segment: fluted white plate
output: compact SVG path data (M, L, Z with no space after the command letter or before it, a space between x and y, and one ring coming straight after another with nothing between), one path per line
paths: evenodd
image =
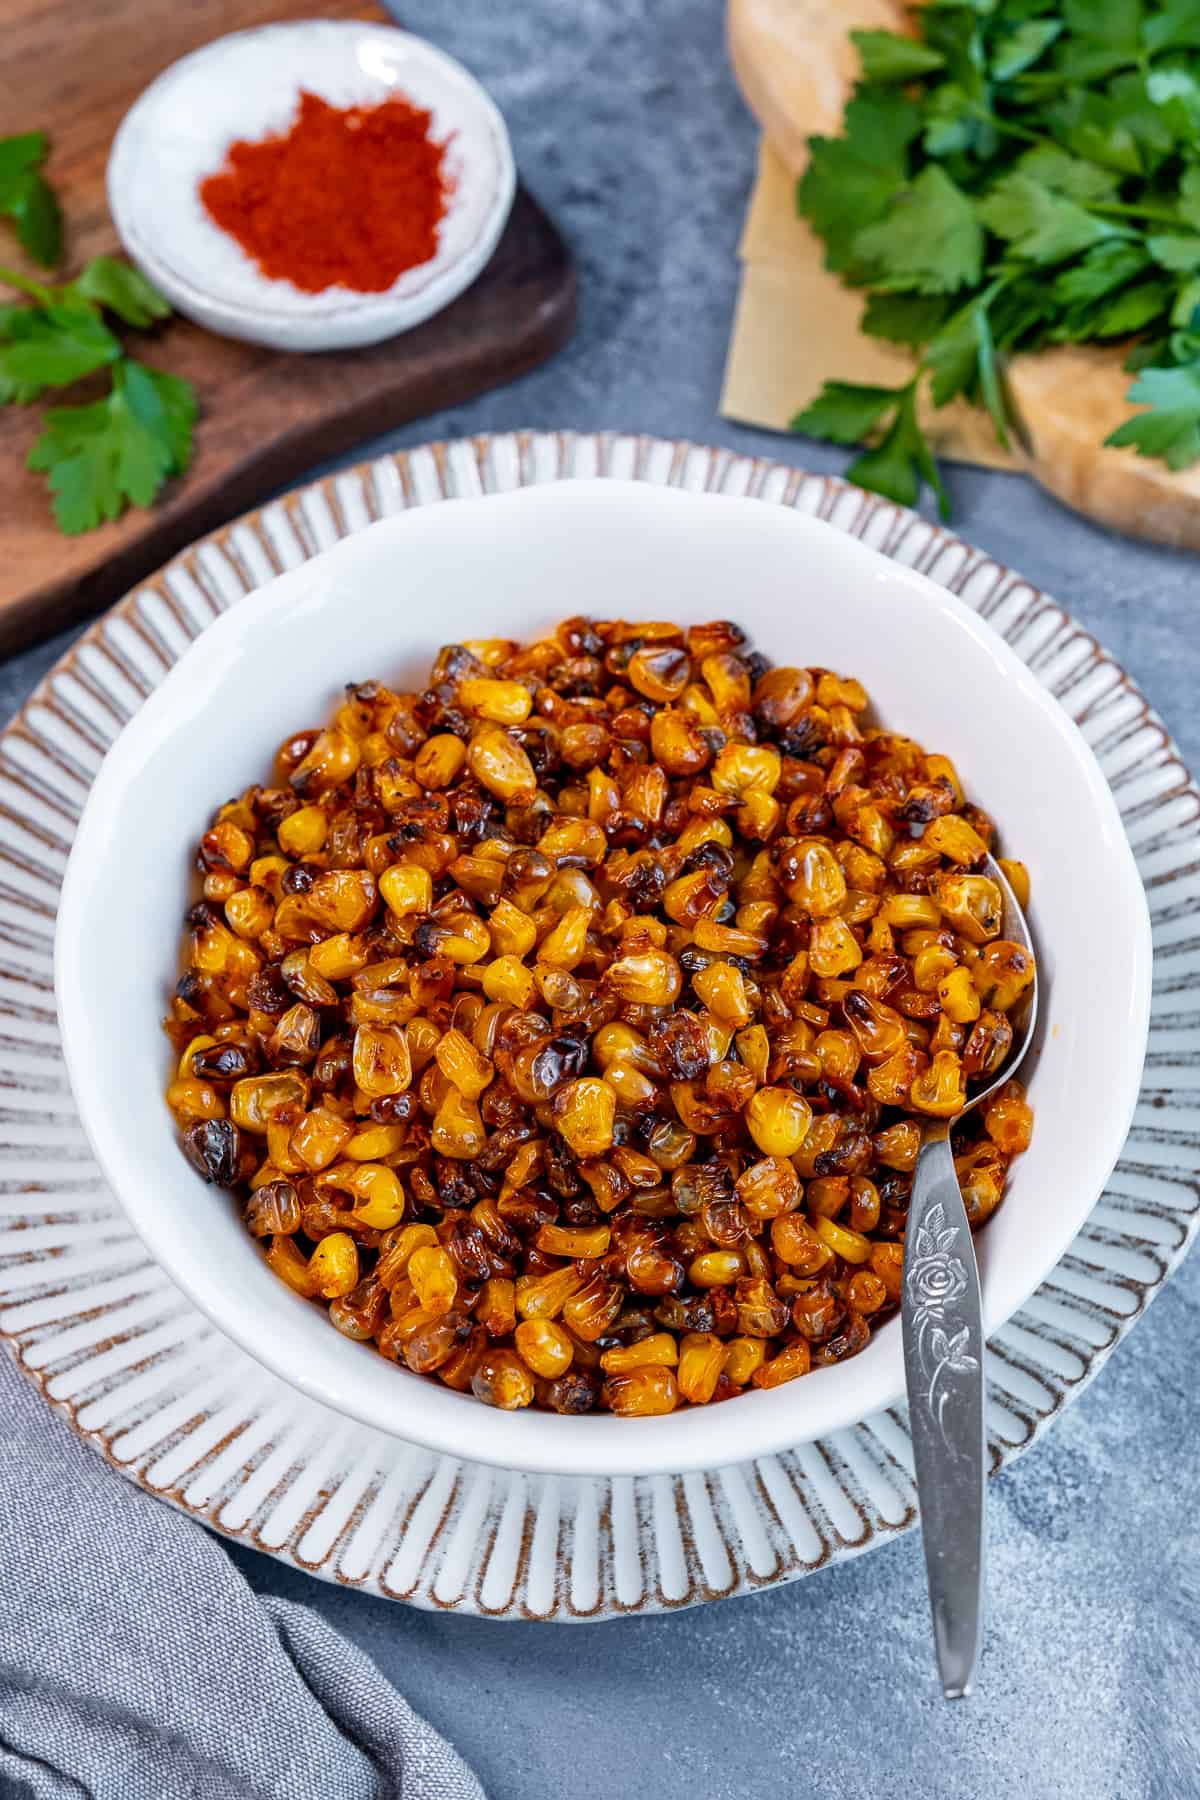
M916 1519L910 1442L903 1410L890 1411L786 1455L679 1477L575 1479L521 1475L435 1455L343 1419L280 1382L223 1337L152 1264L105 1185L75 1115L58 1035L50 973L57 894L82 802L108 744L204 624L264 580L380 516L445 498L572 476L613 476L754 495L819 516L950 587L994 625L1081 727L1109 779L1149 893L1156 949L1154 1008L1143 1089L1124 1154L1087 1224L1049 1278L989 1345L989 1434L994 1468L1015 1457L1084 1386L1183 1257L1200 1220L1200 795L1153 711L1121 668L1052 599L946 531L836 480L720 451L633 437L515 434L402 453L318 482L201 541L100 620L57 665L0 741L0 1332L48 1400L128 1478L226 1534L330 1580L432 1608L502 1617L583 1620L665 1610L770 1586L875 1546Z

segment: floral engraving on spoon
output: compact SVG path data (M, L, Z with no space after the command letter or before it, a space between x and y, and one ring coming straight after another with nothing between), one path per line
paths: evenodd
M954 1458L958 1453L944 1426L944 1411L950 1397L947 1381L950 1376L974 1374L979 1362L968 1350L969 1333L967 1325L951 1334L945 1326L946 1307L953 1305L966 1290L968 1279L965 1261L954 1252L960 1230L947 1224L942 1204L933 1205L916 1233L906 1265L905 1278L913 1304L912 1311L916 1326L918 1354L927 1385L923 1397L925 1406L937 1424L947 1451Z

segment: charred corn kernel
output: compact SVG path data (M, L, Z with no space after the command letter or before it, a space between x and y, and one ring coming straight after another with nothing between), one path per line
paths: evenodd
M379 888L390 911L399 918L430 912L433 902L433 881L429 870L412 863L398 863L385 870L379 879Z
M871 1245L867 1237L829 1217L818 1216L812 1221L814 1233L826 1247L847 1262L857 1265L866 1263L870 1255Z
M316 854L324 848L328 831L328 817L323 809L315 804L301 807L280 822L277 832L279 846L288 856L296 858Z
M940 944L933 943L918 950L913 960L913 985L921 993L932 993L937 991L942 979L956 967L956 958L953 951Z
M972 980L972 971L963 966L958 966L942 977L937 986L938 997L943 1013L952 1021L958 1024L972 1023L979 1015L981 1008L979 994Z
M552 860L572 865L594 865L603 861L608 849L607 839L600 825L588 819L576 818L559 818L550 825L538 840L538 849Z
M994 1008L1003 1012L1010 1010L1033 983L1035 968L1033 955L1025 946L1008 940L996 940L985 947L970 971L970 977L978 994Z
M987 844L969 823L957 814L948 814L935 819L927 825L923 838L925 844L953 862L966 867L977 866L987 854Z
M709 778L716 792L742 798L754 791L771 796L779 782L783 763L778 751L771 747L732 743L726 745L718 754Z
M359 1223L378 1230L390 1230L400 1222L405 1209L405 1195L399 1180L393 1170L382 1164L343 1162L322 1173L319 1183L348 1192L354 1197L354 1216Z
M745 794L736 814L738 828L743 837L756 841L765 841L773 835L783 815L783 809L774 797L761 790L753 789Z
M375 1163L395 1154L403 1147L407 1134L407 1126L401 1125L384 1124L367 1126L353 1134L344 1145L343 1154L352 1160Z
M480 1054L462 1031L452 1028L441 1036L435 1054L437 1063L447 1080L463 1095L469 1099L475 1099L482 1094L494 1077L495 1071L493 1063L486 1057Z
M771 1227L771 1245L774 1252L783 1262L805 1275L815 1274L829 1259L827 1250L811 1224L797 1213L790 1212L773 1220Z
M587 935L592 916L589 908L576 906L568 909L539 945L537 951L538 961L566 970L574 969L587 952Z
M987 1104L984 1117L986 1131L995 1144L1008 1156L1015 1156L1027 1150L1032 1137L1033 1115L1019 1083L1012 1081L1006 1083Z
M370 954L361 940L348 933L337 933L312 946L308 952L308 966L325 980L334 982L348 979L369 963Z
M865 689L857 679L826 672L820 676L816 689L816 698L819 705L828 708L841 705L853 712L861 712L867 708L869 700Z
M438 926L436 953L461 966L473 965L489 955L491 943L488 927L475 915L467 913L456 913Z
M612 1146L614 1132L616 1099L612 1084L594 1077L585 1077L570 1083L555 1096L553 1106L557 1128L574 1154L580 1158L601 1156Z
M274 854L256 858L252 862L247 873L247 878L251 885L265 889L277 903L281 897L281 882L289 867L288 859Z
M746 1386L766 1359L766 1344L764 1339L740 1335L728 1342L725 1348L723 1371L730 1381L739 1386Z
M1019 907L1024 911L1028 909L1030 898L1030 878L1028 869L1024 863L1015 859L998 858L998 865L1009 885Z
M506 803L516 805L529 804L537 790L536 776L526 751L497 724L483 724L474 729L467 748L467 764L475 778L491 793Z
M768 947L768 938L759 931L748 931L722 924L706 916L697 920L693 934L693 941L697 948L723 955L754 959L761 956Z
M607 985L623 999L640 1005L668 1006L678 999L682 986L682 976L679 964L673 956L661 949L651 949L619 957L609 966L604 978Z
M314 1278L309 1263L297 1245L293 1237L276 1235L272 1239L270 1247L266 1254L266 1261L276 1275L295 1291L306 1298L312 1296L316 1290Z
M925 776L927 781L935 783L943 780L949 783L954 805L960 807L965 803L965 794L955 766L949 757L938 754L932 754L925 757Z
M677 1404L679 1395L673 1371L668 1368L645 1367L607 1376L604 1389L611 1411L619 1416L659 1416L672 1412Z
M622 1373L643 1367L672 1368L679 1360L679 1348L671 1332L659 1331L633 1344L618 1346L603 1352L600 1358L600 1367L607 1373Z
M907 1042L907 1023L897 1011L855 987L843 998L842 1007L846 1022L856 1038L865 1057L871 1062L881 1062L894 1054Z
M674 777L694 776L706 767L713 754L695 722L685 710L667 707L657 711L651 719L650 734L651 750L656 763Z
M557 1255L577 1259L592 1259L606 1255L612 1234L608 1225L572 1227L554 1224L548 1224L541 1227L535 1240L536 1247L548 1255Z
M518 648L513 640L495 638L487 639L463 639L463 647L480 662L490 669L508 660Z
M828 844L816 839L802 839L797 843L788 862L788 868L792 871L788 886L789 899L813 919L831 917L839 913L846 900L847 886L842 869Z
M331 1300L344 1297L357 1285L359 1274L358 1252L354 1239L344 1232L335 1231L322 1238L315 1247L309 1260L308 1269L313 1291L323 1298Z
M515 1351L488 1348L482 1355L471 1379L471 1389L476 1398L502 1410L518 1410L531 1404L534 1397L534 1383L532 1375Z
M765 1080L770 1058L770 1043L765 1029L758 1024L737 1033L735 1040L740 1060L760 1083Z
M428 738L418 751L412 767L415 780L426 790L438 791L452 786L458 778L467 759L467 748L460 739L448 733L441 733Z
M688 1333L683 1338L678 1352L677 1385L682 1398L693 1404L705 1404L711 1400L725 1365L727 1352L725 1343L713 1333ZM674 1360L674 1341L668 1337L672 1350L672 1360Z
M702 1253L693 1258L687 1269L688 1278L693 1286L704 1288L733 1285L745 1272L745 1258L740 1250L710 1250Z
M936 901L925 895L905 894L894 894L884 900L879 910L879 918L895 930L906 931L916 928L936 929L941 921L941 910Z
M477 1103L451 1087L439 1106L431 1128L431 1142L436 1151L457 1160L472 1160L480 1154L486 1141L486 1133Z
M502 898L489 916L488 927L491 947L496 956L509 956L519 959L532 951L537 941L537 929L532 918L507 899Z
M481 977L484 994L491 1000L514 1006L520 1010L527 1009L535 991L534 975L515 955L501 955L482 969Z
M186 1077L172 1082L166 1092L167 1103L179 1124L184 1125L201 1120L223 1119L226 1115L225 1103L211 1082L192 1077Z
M725 1023L736 1028L747 1026L752 1016L752 1010L747 996L745 980L739 968L723 959L716 959L693 975L693 987L698 997L713 1015Z
M527 687L516 681L481 677L464 679L458 686L458 701L469 714L501 725L522 725L532 710L533 696Z
M721 904L727 889L727 882L724 876L708 866L682 876L667 886L662 897L662 906L668 917L681 925L689 925Z
M941 1051L934 1056L930 1065L913 1080L909 1093L910 1103L917 1110L937 1117L952 1118L965 1106L967 1097L961 1057L951 1051Z
M403 1030L396 1026L360 1025L355 1033L352 1058L354 1080L359 1090L373 1098L405 1092L411 1085L413 1073L408 1041Z
M1002 926L1003 908L1000 889L990 877L978 875L957 875L943 874L934 877L931 886L942 912L954 928L972 944L982 944L998 936Z
M265 1136L268 1117L282 1107L292 1105L302 1108L306 1105L309 1091L309 1079L298 1071L289 1070L278 1073L244 1078L235 1083L229 1095L229 1110L234 1123L245 1131Z
M727 823L720 819L697 819L686 827L677 840L677 848L685 854L690 854L705 843L711 842L730 849L733 842L732 831Z
M859 1268L849 1279L845 1290L847 1302L853 1311L865 1317L879 1311L888 1301L887 1290L882 1280L871 1269Z
M565 1304L583 1288L585 1278L571 1265L538 1277L522 1276L517 1278L515 1302L517 1312L521 1318L556 1318L562 1311Z
M630 1063L643 1073L663 1079L663 1072L646 1038L629 1026L616 1022L602 1026L596 1033L592 1045L593 1060L603 1070L616 1060Z
M386 1246L381 1248L375 1274L382 1286L389 1291L397 1288L401 1282L406 1280L409 1262L414 1252L421 1246L437 1246L437 1236L432 1226L422 1223L414 1223L395 1231L390 1231Z
M232 894L225 903L225 917L232 930L240 937L247 940L259 939L270 926L273 920L275 908L269 895L264 888L246 887Z
M768 1361L764 1361L752 1375L751 1382L755 1388L769 1389L807 1374L811 1366L811 1349L806 1339L798 1339Z
M377 901L377 888L373 877L364 869L333 869L319 874L303 897L304 912L332 931L353 932L362 928L374 913Z
M619 1059L608 1063L601 1079L612 1089L618 1103L628 1110L653 1107L658 1098L658 1089L652 1081L630 1062Z
M882 1281L889 1304L899 1304L902 1291L903 1245L887 1242L872 1244L868 1261L871 1271Z
M475 1319L491 1337L505 1337L517 1329L515 1281L507 1278L489 1277L483 1284L474 1312Z
M419 1304L426 1311L439 1317L451 1310L458 1292L458 1280L452 1258L443 1247L425 1245L415 1249L410 1258L407 1272Z
M303 1115L293 1127L289 1143L290 1154L307 1170L315 1173L332 1165L353 1135L353 1126L321 1106Z
M570 1367L574 1357L575 1347L570 1334L554 1320L538 1318L523 1320L515 1329L514 1340L518 1353L534 1374L544 1379L554 1379Z
M747 1127L756 1145L766 1156L791 1157L801 1148L812 1119L812 1107L801 1095L789 1088L773 1086L758 1089L749 1101L745 1114Z
M843 918L814 920L808 949L809 965L813 973L819 977L835 977L847 974L859 966L863 959L861 947Z

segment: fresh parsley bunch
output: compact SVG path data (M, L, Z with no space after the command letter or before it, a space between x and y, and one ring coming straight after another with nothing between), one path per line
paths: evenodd
M1182 469L1200 459L1200 0L934 0L915 11L919 40L881 32L855 32L863 76L845 110L842 137L810 139L811 162L797 189L798 208L824 242L826 266L868 293L862 330L913 349L919 361L913 380L894 389L830 381L792 428L845 445L879 437L849 468L850 480L908 505L928 482L945 517L948 503L914 409L918 384L927 379L935 407L962 395L987 407L1002 445L1013 428L1002 375L1005 355L1059 343L1133 340L1124 365L1137 376L1126 398L1142 407L1105 440Z
M0 405L31 403L49 389L65 388L104 369L108 372L109 392L94 401L50 409L28 459L29 468L47 474L56 521L65 533L76 534L119 516L128 504L149 506L167 477L184 471L190 459L197 400L190 382L130 359L109 323L114 319L134 329L145 329L171 314L169 304L136 269L119 259L102 255L88 264L74 281L52 287L0 266L0 282L22 293L32 304L0 306ZM47 148L44 133L0 140L0 211L12 215L20 242L39 261L52 265L61 253L61 228L57 202L38 170Z

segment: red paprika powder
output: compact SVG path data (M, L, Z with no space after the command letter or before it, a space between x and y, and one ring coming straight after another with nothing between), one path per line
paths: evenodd
M445 147L430 140L431 115L397 94L376 105L338 108L303 90L296 118L287 134L232 144L224 167L200 183L200 197L212 220L238 242L267 278L285 280L312 294L336 286L364 293L386 291L405 270L430 260L436 254L439 223L446 210L449 188L443 164Z

